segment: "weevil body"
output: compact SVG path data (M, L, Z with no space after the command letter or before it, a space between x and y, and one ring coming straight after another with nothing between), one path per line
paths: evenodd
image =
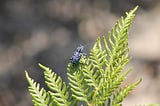
M77 48L73 55L70 59L72 64L75 65L79 64L79 62L82 56L87 54L83 53L84 46L81 45L78 47Z

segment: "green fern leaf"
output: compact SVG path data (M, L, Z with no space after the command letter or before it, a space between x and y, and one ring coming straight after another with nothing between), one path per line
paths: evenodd
M108 40L109 38L109 44L110 44L112 49L110 49L111 53L109 54L109 58L110 57L108 61L109 61L109 63L107 67L106 66L106 71L108 76L112 81L110 82L112 82L119 76L120 72L124 70L125 67L129 61L130 60L128 56L129 49L128 48L128 31L134 17L134 13L137 9L137 6L136 8L132 10L128 13L126 13L127 15L124 19L122 16L121 20L117 21L117 23L115 27L113 28L111 33L109 33L110 38L109 36ZM107 52L109 48L108 47L105 39L103 36L104 46L106 49ZM114 39L114 42L111 40Z
M94 89L99 89L96 87L98 87L100 80L102 77L103 74L104 76L104 71L103 67L107 64L106 54L107 55L104 50L103 51L101 46L100 39L100 38L98 38L94 46L91 50L89 58L86 64L82 70L85 77L85 79L84 79L87 83L87 85L91 87L93 86Z
M40 84L36 82L32 79L30 78L26 70L25 73L25 74L29 84L29 87L28 88L31 95L33 99L32 101L34 102L34 106L48 106L49 102L49 98L50 100L48 93L44 90L46 89L42 88L40 90Z
M120 74L116 74L119 73L123 70L125 66L129 61L130 59L128 57L129 48L128 47L128 31L133 19L135 15L134 13L137 9L139 7L136 7L136 8L132 10L128 13L126 13L126 17L124 19L122 16L121 20L118 20L115 26L112 30L112 31L108 33L108 38L109 44L108 46L107 41L105 37L103 37L104 46L109 56L109 60L108 60L109 62L107 67L106 68L106 73L107 71L108 70L114 70L116 71L111 71L115 73L114 75L118 76ZM120 68L122 70L120 70L116 68ZM110 76L114 77L116 76L110 75ZM108 47L110 46L111 48ZM120 66L122 67L117 67ZM111 74L113 74L112 72Z
M87 103L87 105L89 105L88 96L89 91L88 90L86 87L86 84L84 82L84 77L82 72L81 69L80 71L81 67L82 66L76 67L71 64L68 65L68 70L69 72L67 73L70 87L72 92L72 97L76 98L78 101L82 101ZM72 73L68 73L71 71L69 70L73 70L76 72Z
M62 81L61 77L59 76L57 76L57 74L53 72L52 71L52 70L46 67L41 64L38 65L44 70L45 82L50 89L52 91L49 91L49 93L52 97L53 100L60 106L70 106L70 102L68 101L69 97L69 93L67 87L67 85L63 82Z
M108 53L107 60L102 60L105 61L103 64L100 64L100 63L98 60L100 57L97 57L98 59L95 59L91 58L91 60L95 62L99 62L99 63L93 65L96 65L100 67L100 66L106 66L104 71L103 68L104 67L99 68L99 70L102 74L103 72L102 81L105 83L99 83L99 90L97 94L95 95L94 93L94 97L98 97L94 100L98 102L98 101L102 103L110 97L123 81L126 78L124 77L128 74L125 74L121 76L120 74L124 69L127 64L130 60L130 59L128 56L129 51L128 44L128 31L133 19L135 15L134 13L137 9L138 7L135 8L128 13L126 13L126 17L124 19L122 16L121 20L118 20L115 26L112 30L112 31L108 33L108 42L104 36L103 37L103 42L107 55ZM98 47L98 45L96 45L92 48L96 48L102 53L103 53L102 46ZM100 42L99 37L97 40L97 43ZM95 54L93 57L96 57ZM130 71L126 72L127 73Z

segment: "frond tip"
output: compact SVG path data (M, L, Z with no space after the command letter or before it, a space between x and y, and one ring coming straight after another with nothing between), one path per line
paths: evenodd
M25 73L27 80L29 84L29 87L28 88L31 95L33 99L32 101L34 102L34 106L48 106L49 102L49 98L50 99L48 94L45 90L44 88L40 88L40 84L36 82L32 79L30 78L26 70Z
M55 72L51 72L53 71L47 67L46 67L43 65L39 63L39 66L44 70L45 82L47 86L48 86L50 90L49 93L52 97L52 99L58 104L56 105L63 106L69 106L70 104L69 100L68 102L69 94L68 89L66 88L68 88L66 84L64 83L66 82L63 82L60 76L58 76Z

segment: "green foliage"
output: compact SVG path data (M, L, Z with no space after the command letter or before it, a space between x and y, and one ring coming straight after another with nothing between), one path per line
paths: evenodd
M34 80L30 78L27 72L28 71L25 71L26 77L28 81L29 85L28 89L29 89L31 96L32 94L34 105L37 106L48 106L50 97L49 96L47 92L45 92L47 91L43 89L45 88L40 89L40 84L35 82Z
M45 82L48 87L51 91L45 91L44 88L40 89L40 85L28 76L28 74L26 71L26 77L29 83L29 91L33 98L34 105L37 106L76 106L80 103L83 103L88 106L121 106L124 99L128 94L130 92L141 82L141 79L134 83L125 87L121 86L126 77L131 70L130 68L125 71L125 67L131 59L128 55L129 54L128 41L128 31L133 19L135 15L134 14L138 7L136 7L128 13L126 13L126 17L121 17L116 23L116 24L108 34L107 39L106 36L98 37L93 47L90 52L90 57L82 56L79 64L75 65L71 63L68 64L67 73L68 78L69 82L68 84L62 81L61 77L54 72L50 69L40 64L39 65L44 71Z
M58 104L56 105L65 106L69 106L70 104L68 100L69 96L69 93L67 89L67 84L66 86L65 82L63 82L60 76L57 76L57 74L53 72L52 71L52 70L40 64L38 65L44 70L45 82L47 84L48 88L50 88L51 91L48 92L51 96L53 100L54 101Z

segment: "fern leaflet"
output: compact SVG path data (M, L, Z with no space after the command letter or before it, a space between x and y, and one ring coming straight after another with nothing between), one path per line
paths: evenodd
M29 88L30 93L32 96L33 100L32 101L34 102L34 106L48 106L49 102L49 98L50 100L48 93L44 90L46 89L42 88L40 90L40 84L36 82L32 79L30 78L26 70L25 73L25 74L29 84L28 90Z
M63 82L62 81L61 77L57 76L57 74L53 72L52 71L52 70L46 67L41 64L38 65L44 70L45 82L50 89L52 91L49 91L49 93L55 101L59 106L70 106L70 102L68 101L69 95L69 93L67 89L67 85Z

